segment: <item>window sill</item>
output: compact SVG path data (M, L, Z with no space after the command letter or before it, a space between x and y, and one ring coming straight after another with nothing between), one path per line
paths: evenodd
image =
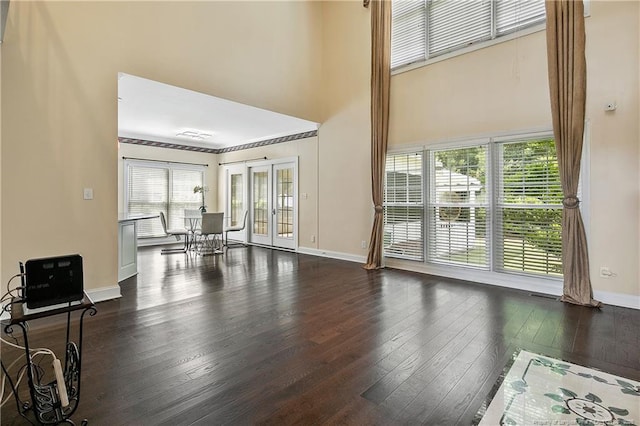
M404 260L393 258L385 257L384 262L386 267L450 278L522 290L559 296L562 294L562 278L550 277L538 277L522 275L515 273L504 273L482 270L474 268L459 268L413 261Z

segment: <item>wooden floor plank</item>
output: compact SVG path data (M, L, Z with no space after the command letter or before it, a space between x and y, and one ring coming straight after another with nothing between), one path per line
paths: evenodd
M139 248L139 274L121 283L122 298L97 304L98 314L85 320L81 402L74 420L88 418L92 425L328 424L379 425L412 424L469 424L515 350L523 349L592 367L636 380L640 379L640 361L638 357L640 311L608 306L599 311L572 305L520 291L390 269L369 272L356 263L255 247L231 249L222 256L160 255L158 248ZM64 317L30 322L31 343L63 352ZM1 407L2 425L29 424L18 416L14 403ZM2 344L2 360L8 364L22 355L19 351ZM24 383L20 390L23 397L27 396Z

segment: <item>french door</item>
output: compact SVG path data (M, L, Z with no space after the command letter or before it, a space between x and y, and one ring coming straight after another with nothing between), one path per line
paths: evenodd
M295 249L297 238L297 171L296 162L279 162L270 164L255 165L249 167L250 185L250 243L286 248Z

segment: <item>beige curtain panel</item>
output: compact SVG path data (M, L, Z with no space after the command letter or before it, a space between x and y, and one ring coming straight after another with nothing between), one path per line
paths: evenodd
M391 15L391 2L387 0L372 0L371 5L371 101L371 159L372 181L372 197L375 210L374 221L370 239L369 250L365 269L377 269L382 267L383 235L383 190L388 133L389 110L390 74Z
M562 241L562 253L564 281L562 301L582 305L598 307L601 303L594 300L590 279L589 262L586 237L577 195L584 130L586 94L586 74L584 8L582 0L554 0L545 2L547 19L546 29L549 84L553 126L563 194Z

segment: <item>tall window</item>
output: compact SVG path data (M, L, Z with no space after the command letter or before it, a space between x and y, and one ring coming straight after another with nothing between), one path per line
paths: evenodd
M429 161L424 163L413 159L421 154L387 154L387 177L385 185L385 256L425 261L432 263L479 268L492 271L551 276L562 275L561 236L562 196L554 141L551 137L532 140L493 140L477 145L425 151ZM422 198L424 193L427 208L423 209ZM410 188L414 188L413 196L409 196Z
M498 38L507 34L544 22L545 18L544 0L393 0L392 9L392 32L391 67L396 68L412 63L422 61L481 42Z
M429 260L436 263L464 264L485 267L489 267L489 254L487 237L488 221L488 208L486 171L488 159L488 150L486 145L472 147L430 152L429 218Z
M497 144L497 179L496 222L496 268L500 270L562 275L561 248L562 191L560 183L555 145L551 138L533 141Z
M405 154L389 155L386 162L384 201L384 227L383 244L384 250L387 255L413 260L422 260L424 251L423 224L424 209L423 194L423 165L422 152Z
M128 214L156 214L163 211L167 219L168 228L184 228L184 209L198 209L202 204L202 194L193 192L194 186L203 186L204 176L204 168L196 166L184 166L176 164L126 161L125 166L125 176L126 188L125 209ZM140 221L138 226L138 237L157 237L165 235L161 225L159 221Z

